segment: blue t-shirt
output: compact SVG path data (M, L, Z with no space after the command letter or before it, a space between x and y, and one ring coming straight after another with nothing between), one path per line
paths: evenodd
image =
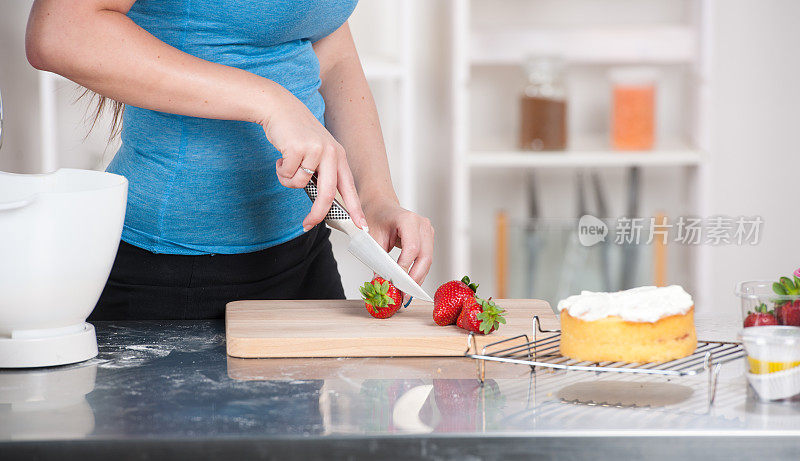
M302 189L289 189L279 184L275 171L275 162L281 155L267 140L261 126L254 123L189 117L127 106L123 118L122 145L106 171L124 175L129 181L128 205L122 239L130 244L159 253L182 254L227 254L251 252L277 245L303 234L302 223L312 204ZM318 90L320 85L319 63L312 47L313 42L330 34L342 25L352 13L357 0L267 0L261 1L207 0L138 0L130 10L127 16L157 38L182 51L206 60L242 69L272 80L289 90L324 124L324 102Z

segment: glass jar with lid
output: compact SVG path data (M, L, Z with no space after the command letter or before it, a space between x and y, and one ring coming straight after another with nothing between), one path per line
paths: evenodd
M519 147L524 150L542 151L563 150L567 147L567 108L566 93L563 81L563 61L557 57L539 56L535 56L527 58L525 68L528 78L528 83L524 90L520 100L520 118Z
M649 150L653 148L655 141L656 124L655 115L656 94L658 74L657 69L649 67L624 67L612 69L609 73L612 89L611 132L611 143L614 148L620 150Z

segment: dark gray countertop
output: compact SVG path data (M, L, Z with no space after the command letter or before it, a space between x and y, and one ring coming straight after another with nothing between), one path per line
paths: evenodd
M543 458L595 458L599 452L608 456L668 458L701 453L708 459L742 456L748 452L793 455L800 446L800 404L761 404L747 389L741 361L723 366L715 404L708 408L706 376L676 378L600 375L582 372L532 372L525 366L489 363L484 387L476 379L475 364L467 358L301 359L243 360L226 357L223 321L188 322L95 322L100 352L98 358L76 365L30 370L0 370L0 453L65 458L212 458L240 456L280 459L402 457L406 459L496 458L537 455Z

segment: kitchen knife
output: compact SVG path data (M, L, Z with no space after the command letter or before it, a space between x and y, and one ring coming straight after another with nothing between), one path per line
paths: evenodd
M368 233L355 225L346 209L338 200L334 199L330 209L325 218L326 224L330 227L344 233L350 237L350 243L347 250L377 274L383 278L390 281L401 291L409 295L430 302L434 301L397 263ZM312 202L316 200L318 193L315 178L313 176L304 189Z

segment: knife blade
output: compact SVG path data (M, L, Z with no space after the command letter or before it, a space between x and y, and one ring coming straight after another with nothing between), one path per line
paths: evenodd
M364 264L386 280L390 280L399 290L416 298L430 302L434 301L396 262L366 231L357 228L356 232L350 234L351 240L347 250Z
M346 209L338 200L334 199L331 208L325 218L326 224L330 227L346 234L351 239L347 250L366 266L383 278L390 281L401 291L409 295L433 303L432 297L425 292L406 271L402 269L392 257L368 233L355 225ZM314 175L304 189L312 202L316 200L318 193L316 183L316 179Z

